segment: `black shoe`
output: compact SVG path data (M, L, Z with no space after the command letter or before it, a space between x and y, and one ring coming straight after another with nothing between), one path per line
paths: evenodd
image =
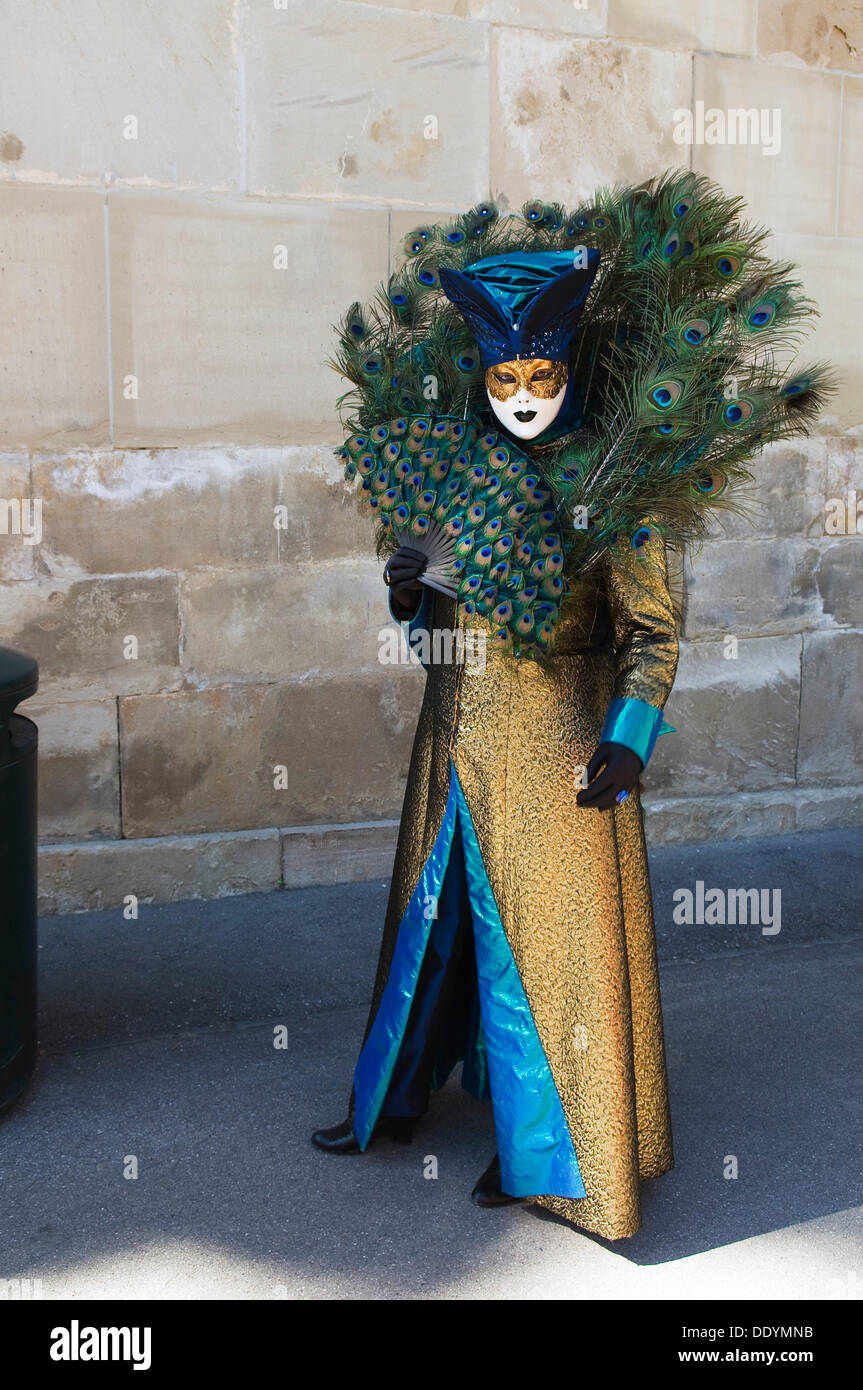
M490 1164L478 1181L471 1194L471 1200L480 1207L497 1207L505 1205L523 1203L526 1199L522 1197L513 1197L503 1191L499 1156L496 1152Z
M361 1152L360 1146L350 1119L346 1119L343 1123L332 1128L315 1132L312 1136L312 1144L327 1152L343 1154L353 1154ZM379 1118L374 1130L372 1138L387 1137L398 1143L408 1144L412 1142L412 1132L415 1121L413 1117L388 1117L384 1116Z

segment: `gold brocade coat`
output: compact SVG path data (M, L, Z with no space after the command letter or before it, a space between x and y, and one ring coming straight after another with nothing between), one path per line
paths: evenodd
M451 761L468 804L491 888L578 1156L586 1197L534 1196L529 1199L610 1240L632 1235L640 1225L639 1179L657 1177L674 1166L652 908L641 808L637 791L611 812L578 807L576 769L586 766L595 751L611 699L637 699L662 709L674 680L679 646L662 542L654 531L641 552L622 542L592 573L573 582L561 608L552 654L542 663L501 654L488 645L484 670L467 664L431 664L413 748L385 927L366 1037L385 989L399 929L438 836L450 788ZM435 593L430 627L449 628L454 622L454 602Z

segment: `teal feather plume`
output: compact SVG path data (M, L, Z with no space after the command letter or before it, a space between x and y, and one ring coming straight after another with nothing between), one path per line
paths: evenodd
M482 616L496 623L496 645L539 656L551 645L559 604L568 582L597 564L622 539L637 536L647 516L671 549L683 549L703 535L717 507L739 507L739 486L751 478L752 459L769 442L808 432L836 386L828 365L796 366L788 362L817 313L791 265L770 260L766 250L767 230L746 220L745 205L699 174L675 170L636 186L599 189L588 203L570 210L556 202L529 202L515 215L504 215L488 201L448 223L418 227L404 242L404 263L366 305L353 304L337 328L333 365L349 386L339 405L350 437L343 453L347 472L377 518L379 554L392 545L392 517L400 505L415 524L423 493L434 492L423 505L445 526L462 516L457 545L461 617ZM439 266L461 270L483 256L597 247L601 262L573 344L569 363L581 416L561 438L520 448L501 434L488 406L476 344L438 283ZM494 449L505 449L516 472L493 489L470 474ZM546 531L560 545L550 566L537 556L538 518L544 510L552 517ZM434 455L414 446L417 417L443 427ZM460 422L470 445L456 448L447 430ZM525 478L538 480L531 492L548 496L547 505L525 494ZM388 431L380 443L367 443L375 427ZM470 508L481 500L485 510L475 524ZM486 553L503 540L506 554Z

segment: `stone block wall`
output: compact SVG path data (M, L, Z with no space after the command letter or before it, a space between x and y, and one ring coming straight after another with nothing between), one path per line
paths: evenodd
M747 197L754 216L772 227L775 254L797 261L823 314L810 351L838 364L843 389L812 439L763 454L750 518L726 520L687 567L683 658L668 714L679 732L660 741L647 778L648 832L656 843L863 822L863 347L863 12L848 0L825 7L802 0L538 0L314 0L211 0L0 4L0 639L39 658L42 685L27 709L41 726L41 886L44 911L193 896L387 874L423 675L377 661L385 599L366 524L344 496L336 458L338 378L325 367L334 319L387 275L410 228L491 195L513 207L531 196L577 202L598 183L634 181L672 165L694 166ZM753 111L758 139L707 140L709 112ZM692 113L692 140L681 143L681 112ZM827 526L841 499L847 524Z

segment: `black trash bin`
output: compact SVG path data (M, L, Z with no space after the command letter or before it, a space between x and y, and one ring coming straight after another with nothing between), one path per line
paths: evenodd
M35 1065L37 1033L36 843L38 730L32 721L13 712L18 703L34 694L38 685L38 666L34 659L10 648L0 647L0 1111L10 1105L26 1087Z

